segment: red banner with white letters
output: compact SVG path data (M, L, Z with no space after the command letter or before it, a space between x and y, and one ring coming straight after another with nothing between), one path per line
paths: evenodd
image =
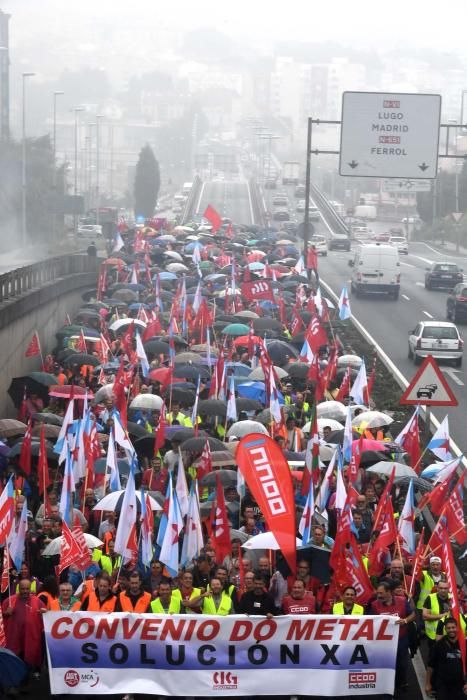
M256 280L249 282L242 282L241 289L242 295L247 301L268 300L274 303L274 296L273 289L269 281L261 280Z
M278 444L271 437L261 434L250 434L241 438L236 454L237 464L243 475L250 491L264 516L269 529L273 534L292 572L296 572L296 534L294 492L290 468Z

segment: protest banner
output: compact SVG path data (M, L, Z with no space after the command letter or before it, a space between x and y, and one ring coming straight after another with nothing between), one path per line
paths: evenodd
M398 633L396 618L383 616L283 616L270 619L256 616L212 616L68 612L47 612L44 617L51 689L52 694L97 694L138 693L181 696L309 695L311 690L319 688L319 694L326 696L393 694Z

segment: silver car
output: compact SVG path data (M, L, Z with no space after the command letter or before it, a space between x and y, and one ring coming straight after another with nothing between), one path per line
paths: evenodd
M422 359L430 355L437 359L453 360L455 365L459 367L462 365L463 351L463 341L455 324L449 322L427 321L422 321L409 333L408 346L408 357L413 360L415 364L420 364Z

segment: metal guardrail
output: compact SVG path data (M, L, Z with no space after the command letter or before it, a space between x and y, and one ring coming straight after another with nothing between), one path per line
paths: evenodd
M85 254L68 254L44 260L9 271L0 275L0 303L17 298L26 293L44 286L58 279L77 274L97 271L98 260Z
M321 192L317 186L311 183L310 186L310 193L316 205L320 210L328 225L333 228L335 232L350 236L350 229L342 218L329 203L325 195Z
M191 189L184 207L180 220L180 222L182 225L187 223L187 221L191 220L195 203L198 198L202 184L201 178L197 174L193 180Z
M254 178L252 178L248 181L248 185L250 192L254 218L254 223L263 226L267 223L267 209L262 191Z

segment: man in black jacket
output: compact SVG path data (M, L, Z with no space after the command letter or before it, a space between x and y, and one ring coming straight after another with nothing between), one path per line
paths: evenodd
M277 612L273 601L269 594L265 591L265 580L259 575L255 575L253 590L245 593L241 597L237 612L241 614L252 615L261 615L269 618L275 615Z

